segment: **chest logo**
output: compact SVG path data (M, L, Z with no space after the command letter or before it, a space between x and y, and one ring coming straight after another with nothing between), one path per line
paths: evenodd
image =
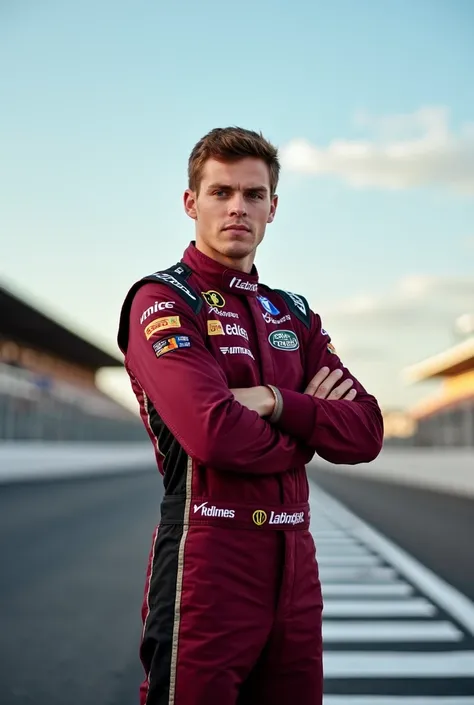
M263 309L269 314L275 316L280 314L280 312L274 304L266 297L262 296L258 296L257 298L259 301Z
M267 520L267 515L265 511L263 510L257 510L253 512L252 517L254 523L258 526L262 526Z
M278 330L273 332L269 334L268 339L271 345L275 348L280 350L291 351L297 350L299 347L299 343L298 339L296 335L293 331L287 330Z
M210 290L206 292L201 292L203 297L207 303L211 306L221 308L225 306L225 300L222 295L218 292L214 290Z
M207 323L208 334L209 336L216 335L224 335L224 330L221 321L215 320L208 320Z

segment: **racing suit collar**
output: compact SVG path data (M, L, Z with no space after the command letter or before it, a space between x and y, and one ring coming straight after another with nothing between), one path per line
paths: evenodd
M236 295L242 295L250 297L256 297L258 293L258 272L254 264L250 274L229 268L206 255L196 248L195 241L191 241L184 253L182 261L190 267L194 271L204 277L209 284L217 289Z

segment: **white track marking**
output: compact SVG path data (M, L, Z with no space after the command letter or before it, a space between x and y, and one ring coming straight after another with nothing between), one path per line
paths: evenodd
M314 484L310 483L311 516L318 518L317 528L311 527L315 542L324 602L323 620L324 668L326 686L330 682L332 693L324 697L324 705L474 705L474 685L470 697L448 695L423 695L419 689L426 686L430 693L437 692L437 683L443 682L444 688L453 684L453 692L471 693L467 681L474 684L474 648L470 635L474 634L474 605L465 597ZM383 681L396 680L405 694L385 695ZM414 681L418 681L417 696L413 695ZM359 681L352 694L350 684ZM336 694L337 689L343 689L344 693Z
M372 554L352 555L347 555L345 551L335 555L320 554L318 558L318 562L320 566L337 566L335 565L344 566L371 566L380 565L382 561L377 556Z
M468 696L451 697L437 696L388 696L384 695L380 696L374 695L353 696L349 695L324 695L323 705L474 705L474 697Z
M408 583L400 582L386 583L388 584L380 583L369 584L361 583L348 584L344 583L327 583L322 586L323 595L326 597L385 597L408 596L412 594L414 590Z
M311 514L316 517L319 512L328 513L333 519L336 515L338 523L351 534L376 551L382 556L405 577L467 629L474 636L474 604L467 598L387 538L361 520L342 504L311 482Z
M457 642L464 636L451 622L419 621L412 620L406 621L354 621L342 620L340 621L329 621L323 624L323 638L325 643L332 642L377 642L381 643L392 642L421 642L446 641Z
M368 652L326 651L324 658L325 678L406 678L410 677L423 678L473 677L474 671L474 651L413 653L393 652Z
M320 569L321 580L324 582L357 581L361 582L374 581L391 581L397 577L396 571L390 567L329 567L322 566Z
M426 600L422 598L417 598L413 599L387 600L325 600L324 609L324 617L331 617L403 617L414 616L412 617L433 616L436 612L436 607Z

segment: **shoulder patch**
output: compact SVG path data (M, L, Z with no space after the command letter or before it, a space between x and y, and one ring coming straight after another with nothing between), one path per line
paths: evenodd
M148 281L159 280L173 288L191 307L197 315L200 311L204 302L188 284L187 281L192 271L184 263L180 262L166 270L158 271L144 278Z
M171 287L183 300L187 302L196 315L199 313L203 305L203 301L188 284L187 280L193 271L187 265L182 262L178 262L177 264L165 270L156 272L144 277L133 285L127 294L120 313L119 328L117 336L117 342L120 349L125 355L128 347L129 327L129 317L133 299L138 290L148 282L161 281Z
M285 290L275 289L274 291L280 295L286 302L290 310L307 328L311 328L311 314L310 307L306 299L302 296Z

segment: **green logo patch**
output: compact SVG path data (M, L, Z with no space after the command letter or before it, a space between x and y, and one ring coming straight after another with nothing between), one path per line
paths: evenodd
M269 334L268 339L270 343L274 348L282 350L291 351L297 350L299 347L299 343L298 339L296 335L293 331L287 330L276 330Z

